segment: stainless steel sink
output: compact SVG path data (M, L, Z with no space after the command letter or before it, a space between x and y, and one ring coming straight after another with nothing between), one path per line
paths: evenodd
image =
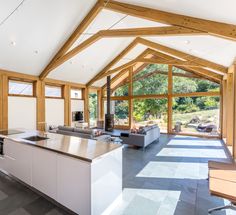
M40 141L45 140L50 138L39 136L29 136L31 137L23 138L23 139L31 141Z

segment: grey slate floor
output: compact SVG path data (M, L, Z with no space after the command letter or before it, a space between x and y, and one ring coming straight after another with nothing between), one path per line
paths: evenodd
M206 215L209 208L223 205L229 203L221 199L210 196L208 191L207 170L207 160L216 160L227 161L229 158L220 140L203 139L190 137L161 135L160 141L152 144L144 151L129 147L125 147L123 151L124 160L123 161L123 188L122 199L111 213L113 215ZM50 215L71 214L59 207L32 191L28 188L5 175L0 172L0 215ZM215 213L217 215L235 215L236 211L232 211L228 210Z

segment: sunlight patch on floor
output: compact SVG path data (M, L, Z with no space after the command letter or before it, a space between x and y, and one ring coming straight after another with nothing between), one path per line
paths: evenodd
M117 208L110 214L115 215L121 214L124 215L145 215L143 214L152 215L163 214L163 210L166 210L165 206L166 207L174 213L176 205L178 203L181 192L179 191L158 190L144 189L133 189L125 188L123 191L123 198L119 205L117 205ZM167 202L164 205L163 202Z
M194 163L174 162L155 162L151 161L135 176L140 177L145 177L158 178L165 178L184 179L204 179L207 177L203 176L199 176L199 163ZM207 164L204 165L207 166Z
M194 149L188 148L164 148L155 156L168 156L173 157L171 156L180 157L203 158L215 157L216 158L227 158L224 149L200 149L192 148Z

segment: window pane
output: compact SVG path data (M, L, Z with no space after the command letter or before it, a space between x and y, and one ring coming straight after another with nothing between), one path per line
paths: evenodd
M89 110L90 122L90 126L95 127L97 124L97 118L98 108L97 110L98 106L98 100L97 93L90 93L89 96Z
M167 99L135 99L133 102L133 115L134 123L135 127L138 127L148 125L157 124L160 128L161 132L167 132Z
M204 79L203 78L192 73L187 72L181 69L174 67L173 68L173 93L183 93L202 92L207 92L211 91L218 92L220 91L220 85L211 81Z
M220 105L220 96L212 97L208 96L206 97L179 97L173 99L173 130L176 132L191 133L195 133L207 135L212 135L217 136L219 133L219 127Z
M134 74L133 79L133 94L135 95L162 94L166 94L168 90L168 65L151 64L144 69L140 72L136 74Z
M116 125L129 126L129 104L127 100L112 100L111 103L111 114L114 114L114 124ZM108 102L104 101L104 112L106 115L107 111L107 103Z
M62 96L62 91L61 87L58 87L46 85L45 88L45 96L48 97L57 97L61 98Z
M33 84L28 82L15 81L11 80L9 82L9 94L22 95L28 95L32 96L33 94Z
M129 105L127 100L119 100L115 101L111 101L111 113L115 114L114 115L115 122L115 125L121 125L128 126L129 124Z
M120 87L113 91L112 96L128 96L129 87L127 83L126 85Z
M71 89L71 98L78 99L82 99L82 90L80 89Z

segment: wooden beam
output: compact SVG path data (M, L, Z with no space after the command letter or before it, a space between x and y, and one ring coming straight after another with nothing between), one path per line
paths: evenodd
M233 114L234 129L233 132L233 157L235 161L236 159L236 97L235 99L236 93L236 59L233 64L230 68L229 70L232 70L233 74L233 84L234 96L232 101L234 105Z
M57 53L52 59L46 67L41 73L40 75L40 79L43 80L48 74L51 70L49 68L61 57L69 50L74 43L85 30L95 18L100 11L102 10L103 6L103 2L102 0L98 0L97 2L87 15L74 31L69 38L60 49Z
M129 81L130 79L129 86L129 125L131 129L133 126L133 99L131 99L131 97L133 94L133 69L132 65L129 69Z
M101 76L102 76L113 66L118 62L130 51L137 45L137 39L136 39L132 42L120 53L107 65L93 78L86 84L87 87L91 86L95 81L99 80Z
M36 124L37 130L41 131L45 131L46 120L45 117L45 83L43 81L37 80L36 85Z
M107 9L117 12L123 13L129 15L154 21L162 23L196 30L205 32L210 34L214 36L221 37L232 40L236 41L236 27L235 25L218 22L193 17L182 15L172 13L154 9L135 5L120 2L109 0L104 2Z
M159 70L155 70L155 71L145 74L137 78L133 78L133 81L140 81L154 75L159 75L157 74L163 75L167 75L168 77L168 72ZM203 77L190 73L191 74L177 73L172 72L172 76L182 77L193 78L203 79ZM129 79L125 79L118 85L119 87L124 85L128 83L129 81Z
M68 85L72 88L74 88L81 89L86 87L85 84L81 84L67 81L58 80L46 78L45 80L44 78L45 83L48 83L62 85Z
M187 29L179 27L172 26L168 26L166 27L158 27L142 28L126 29L104 30L102 30L92 36L83 42L73 49L66 53L65 53L49 64L41 74L39 79L43 80L49 73L51 71L62 64L76 55L97 41L102 38L123 37L145 36L151 36L155 35L155 36L159 35L164 36L182 35L205 34L203 33L195 30Z
M116 88L116 85L114 88L114 85L112 84L114 84L121 78L122 78L127 71L126 69L122 71L115 76L111 79L111 83L112 89ZM136 63L134 67L133 68L133 75L145 68L148 65L144 63ZM149 49L146 49L141 56L144 57L153 56L149 54ZM103 91L106 87L106 84L102 87ZM124 78L124 79L128 78L128 76Z
M204 69L200 68L188 67L176 67L182 69L188 72L196 74L200 76L205 77L205 79L207 79L214 82L219 83L220 83L223 78L224 77L218 74L214 73L213 73L209 70Z
M222 94L219 92L193 92L191 93L178 93L172 94L172 97L191 97L206 96L219 96Z
M211 62L207 60L194 56L168 47L142 38L137 38L138 43L145 45L153 49L157 49L157 50L165 53L168 55L176 56L176 58L181 58L181 59L190 61L195 63L201 66L207 67L221 72L227 74L228 70L227 68L223 66L216 63Z
M227 80L222 80L222 107L223 111L222 109L222 137L225 138L227 137Z
M89 125L89 116L90 118L89 113L89 90L90 89L87 88L83 89L84 106L84 117L85 123L86 121Z
M141 62L151 64L163 64L179 66L194 67L203 67L199 65L197 65L193 62L189 61L182 61L177 59L169 60L166 61L161 59L152 59L140 58L136 60L139 62Z
M101 38L100 34L98 33L88 38L88 39L81 43L76 47L68 52L58 59L49 67L40 75L40 79L43 80L49 73L51 71L59 66L79 53L85 49L93 44Z
M172 133L172 106L173 101L172 100L172 95L173 83L172 68L173 70L172 66L168 66L168 115L167 113L168 117L167 130L168 133Z
M4 75L2 77L2 89L3 101L2 105L3 105L2 109L3 113L3 123L2 125L3 129L8 129L8 76Z
M113 74L114 73L125 70L126 69L132 66L138 62L135 60L131 60L131 61L120 66L108 71L108 72L101 76L100 79L101 79L108 76Z
M64 106L64 123L66 126L70 126L71 124L71 100L70 96L71 92L71 89L69 85L65 85L63 86L63 90Z
M153 94L149 95L133 95L129 97L130 96L113 96L112 95L111 100L122 100L137 99L147 99L151 98L149 99L154 98L167 98L168 95L166 94ZM104 99L106 99L105 97Z
M186 35L203 35L207 33L191 29L184 28L175 26L166 26L164 27L154 27L140 28L120 29L106 30L102 30L99 32L102 38L103 37L125 37L152 36L174 36L179 35L177 36Z
M234 77L233 68L232 66L228 69L230 70L227 79L227 106L226 104L227 110L227 142L226 140L227 145L232 146L233 146L234 138L234 102L235 98L234 91Z
M133 60L132 60L129 62L113 69L108 71L99 78L100 79L113 74L114 73L119 71L123 71L123 70L128 68L132 66L137 63L138 63L137 59L144 57L145 55L149 53L147 49L143 52Z
M3 78L1 73L0 76L0 130L3 129Z
M120 82L124 76L125 78L129 77L128 72L129 71L125 69L119 73L111 79L111 88L113 89L114 88L114 84L119 83L120 83ZM105 89L106 85L106 84L101 88L104 89Z
M37 76L30 75L26 74L13 71L6 70L0 69L0 73L1 75L5 75L9 77L8 78L12 79L11 78L22 80L31 81L35 81L39 79Z
M103 107L102 92L102 88L101 88L97 91L97 95L98 107L98 119L99 121L103 120L103 109L102 105Z
M210 78L214 80L220 82L218 81L222 80L222 76L220 74L216 73L213 72L213 71L201 68L191 67L191 68L187 66L187 68L186 66L182 67L179 66L177 67L185 70L188 69L187 71L191 72L196 73L201 76L203 76L203 74L206 78ZM170 56L169 55L159 52L160 51L151 50L150 53L151 53L157 57L159 57L165 59L169 61L172 61L177 60L181 62L181 60L174 58L176 57Z
M144 63L138 63L134 65L133 68L133 76L142 70L148 65ZM129 78L128 76L126 77L121 81L121 79L119 83L117 83L117 85L113 86L115 85L112 85L112 89L113 91L122 86L125 84L127 84L129 82ZM121 72L117 74L114 78L117 76L123 72ZM138 66L137 67L137 68L134 67Z

